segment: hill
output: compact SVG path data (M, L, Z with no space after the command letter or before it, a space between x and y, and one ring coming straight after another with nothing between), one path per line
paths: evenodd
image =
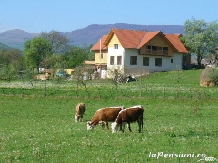
M12 48L2 43L0 43L0 50L5 49L12 49Z
M121 23L118 23L114 24L108 24L102 25L96 24L90 25L82 29L75 30L70 32L63 32L63 36L64 35L69 38L70 42L72 45L81 46L87 45L94 44L104 35L108 33L109 33L112 28L128 29L135 30L156 31L161 31L165 33L184 33L184 30L182 25L141 25L129 24ZM24 31L19 29L14 29L16 30L11 30L1 33L0 34L0 42L1 42L11 47L18 48L22 50L25 41L39 35L39 33L28 33Z
M109 33L112 28L128 29L132 30L136 30L155 31L161 31L165 33L184 33L184 29L182 25L138 25L130 24L119 23L115 24L111 24L101 25L96 24L90 25L85 28L76 30L71 32L64 33L69 39L72 45L87 45L94 44L104 35Z
M1 33L0 34L0 42L6 45L14 48L19 48L17 49L23 50L23 46L25 42L26 40L27 42L27 40L39 35L39 34L35 33L37 34L28 33L24 31L19 29L14 29L16 30L11 30Z

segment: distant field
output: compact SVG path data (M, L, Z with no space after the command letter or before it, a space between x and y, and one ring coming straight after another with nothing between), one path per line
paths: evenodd
M108 99L132 97L149 98L173 99L178 98L218 98L218 92L217 88L208 88L200 87L199 83L202 70L190 70L186 71L178 71L155 73L143 78L138 78L138 81L129 83L115 85L109 80L92 80L84 81L84 84L78 83L74 80L66 81L68 80L40 81L35 80L31 81L23 80L17 81L13 81L9 83L5 81L0 81L0 94L7 95L13 95L24 96L28 95L46 97L44 96L55 97L62 96L73 98L97 98Z
M119 162L130 163L137 162L141 163L148 162L185 162L196 162L201 159L206 160L209 156L214 159L218 158L218 114L217 110L218 102L216 92L216 88L203 88L199 87L199 80L200 70L182 72L176 77L177 72L158 73L142 79L143 88L147 88L147 95L145 90L141 91L139 85L140 81L137 82L118 85L117 94L114 90L115 86L106 82L100 83L86 82L86 88L79 86L80 93L76 94L72 93L72 90L76 90L76 86L73 82L52 83L57 87L48 86L48 94L44 97L44 89L43 85L34 85L34 89L18 85L18 81L7 84L1 81L0 110L0 162L79 162L88 162L92 163L101 162ZM127 107L140 104L143 105L145 110L144 117L144 128L142 133L137 133L137 123L131 125L133 132L132 134L126 129L124 133L111 134L111 131L104 130L99 126L92 131L86 131L86 121L90 120L97 109L108 106L118 106L123 105ZM84 117L84 122L78 123L74 123L74 112L76 104L81 101L85 103L88 108ZM99 88L101 97L99 95L99 91L94 92L94 88ZM172 79L180 79L179 82ZM138 93L135 97L133 93ZM163 156L157 157L158 154ZM180 92L187 92L183 94ZM13 84L17 85L12 87Z

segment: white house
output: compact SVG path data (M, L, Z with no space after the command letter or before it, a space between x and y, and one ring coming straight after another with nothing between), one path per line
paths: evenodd
M138 75L143 74L150 72L163 71L168 71L175 70L182 67L183 61L183 55L188 53L187 49L184 46L179 37L182 35L178 34L164 34L160 31L154 32L150 32L130 30L116 29L112 29L108 35L104 36L103 40L102 45L94 45L96 51L96 47L104 47L104 50L108 49L105 57L107 57L106 61L107 69L122 69L126 73Z

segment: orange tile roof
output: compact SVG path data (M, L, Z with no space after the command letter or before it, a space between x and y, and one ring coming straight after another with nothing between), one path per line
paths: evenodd
M104 35L102 38L101 43L103 48L102 49L102 50L106 50L108 48L107 46L110 42L114 35L115 34L123 47L124 48L128 48L139 49L144 45L147 43L157 35L161 35L172 47L175 50L182 53L188 53L187 49L184 46L179 37L182 35L178 34L164 34L160 31L153 32L139 31L134 30L116 29L112 29L108 35ZM100 40L90 49L93 50L100 50Z
M188 52L184 45L181 41L180 38L181 34L165 34L165 36L172 44L175 48L176 50L177 48L178 52L184 53L188 53Z
M142 39L141 38L141 42L138 44L137 49L139 49L153 38L158 34L161 32L159 31L157 32L146 32Z
M104 43L108 35L104 35L101 39L101 50L106 50L109 48L105 45L104 44ZM100 50L100 40L90 49L94 51L95 50Z
M137 48L138 45L146 33L145 31L140 31L130 30L116 29L112 29L113 33L116 34L116 35L119 40L121 44L124 48Z

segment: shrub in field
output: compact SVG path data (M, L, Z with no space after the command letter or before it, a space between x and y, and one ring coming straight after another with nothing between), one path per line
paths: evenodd
M200 85L203 86L216 86L218 82L218 71L217 69L209 68L211 67L206 67L202 73L200 77Z

